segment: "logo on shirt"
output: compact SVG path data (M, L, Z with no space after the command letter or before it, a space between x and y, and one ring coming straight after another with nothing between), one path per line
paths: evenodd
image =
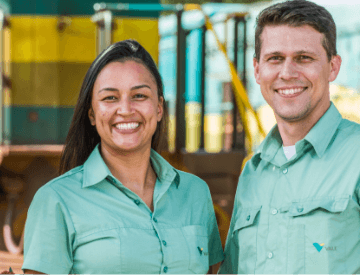
M205 255L206 256L210 254L208 252L204 252L204 249L198 246L197 248L198 248L200 255Z
M322 250L325 244L323 243L319 244L317 243L313 243L314 246L317 250L319 252Z
M331 246L326 247L325 246L325 243L320 243L322 244L317 243L313 243L314 246L317 250L319 252L324 248L324 246L327 252L328 251L336 251L337 247Z

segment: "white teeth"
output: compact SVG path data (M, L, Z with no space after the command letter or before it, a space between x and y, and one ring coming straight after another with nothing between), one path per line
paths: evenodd
M128 130L137 128L139 125L139 123L131 122L133 123L122 123L116 124L116 128L122 130Z
M303 88L297 88L295 89L288 89L280 90L279 88L278 92L281 94L286 95L290 95L302 92L305 89Z

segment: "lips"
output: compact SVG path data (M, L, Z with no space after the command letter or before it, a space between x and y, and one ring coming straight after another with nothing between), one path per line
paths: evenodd
M299 87L297 88L292 88L280 89L276 89L276 90L280 95L291 96L296 95L301 93L307 89L307 87Z
M136 122L131 122L129 123L118 123L114 126L118 129L121 130L133 130L139 127L140 123Z

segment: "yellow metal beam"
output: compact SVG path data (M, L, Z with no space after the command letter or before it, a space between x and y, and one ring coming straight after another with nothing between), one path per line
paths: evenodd
M251 134L249 128L247 124L246 114L246 110L248 110L252 113L255 118L260 134L265 138L266 135L259 118L257 114L251 105L249 100L245 89L238 75L234 65L227 55L226 50L224 46L220 41L208 16L205 14L200 5L196 4L186 4L183 9L187 11L194 10L199 10L204 14L206 28L212 32L216 40L217 45L220 50L224 55L229 66L233 85L235 89L234 93L236 102L241 116L243 120L244 129L248 142L246 146L249 154L252 152L252 139Z

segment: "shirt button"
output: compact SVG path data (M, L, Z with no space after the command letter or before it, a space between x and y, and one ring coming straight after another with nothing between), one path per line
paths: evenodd
M297 210L299 213L303 212L304 208L302 207L298 207Z
M167 243L164 239L162 242L165 247L167 244Z
M275 171L276 167L274 165L272 170Z
M168 269L168 267L166 265L163 269L164 272L166 273Z
M157 219L155 218L153 218L153 221L157 223Z
M275 215L279 212L278 211L277 209L273 209L271 213L274 215Z
M248 215L246 219L248 222L250 219L250 215Z
M284 169L283 170L283 174L286 174L288 171L288 169L286 168Z
M269 252L268 254L268 258L271 259L273 258L273 253Z
M133 201L135 202L134 203L137 205L141 204L139 203L141 202L137 199Z

